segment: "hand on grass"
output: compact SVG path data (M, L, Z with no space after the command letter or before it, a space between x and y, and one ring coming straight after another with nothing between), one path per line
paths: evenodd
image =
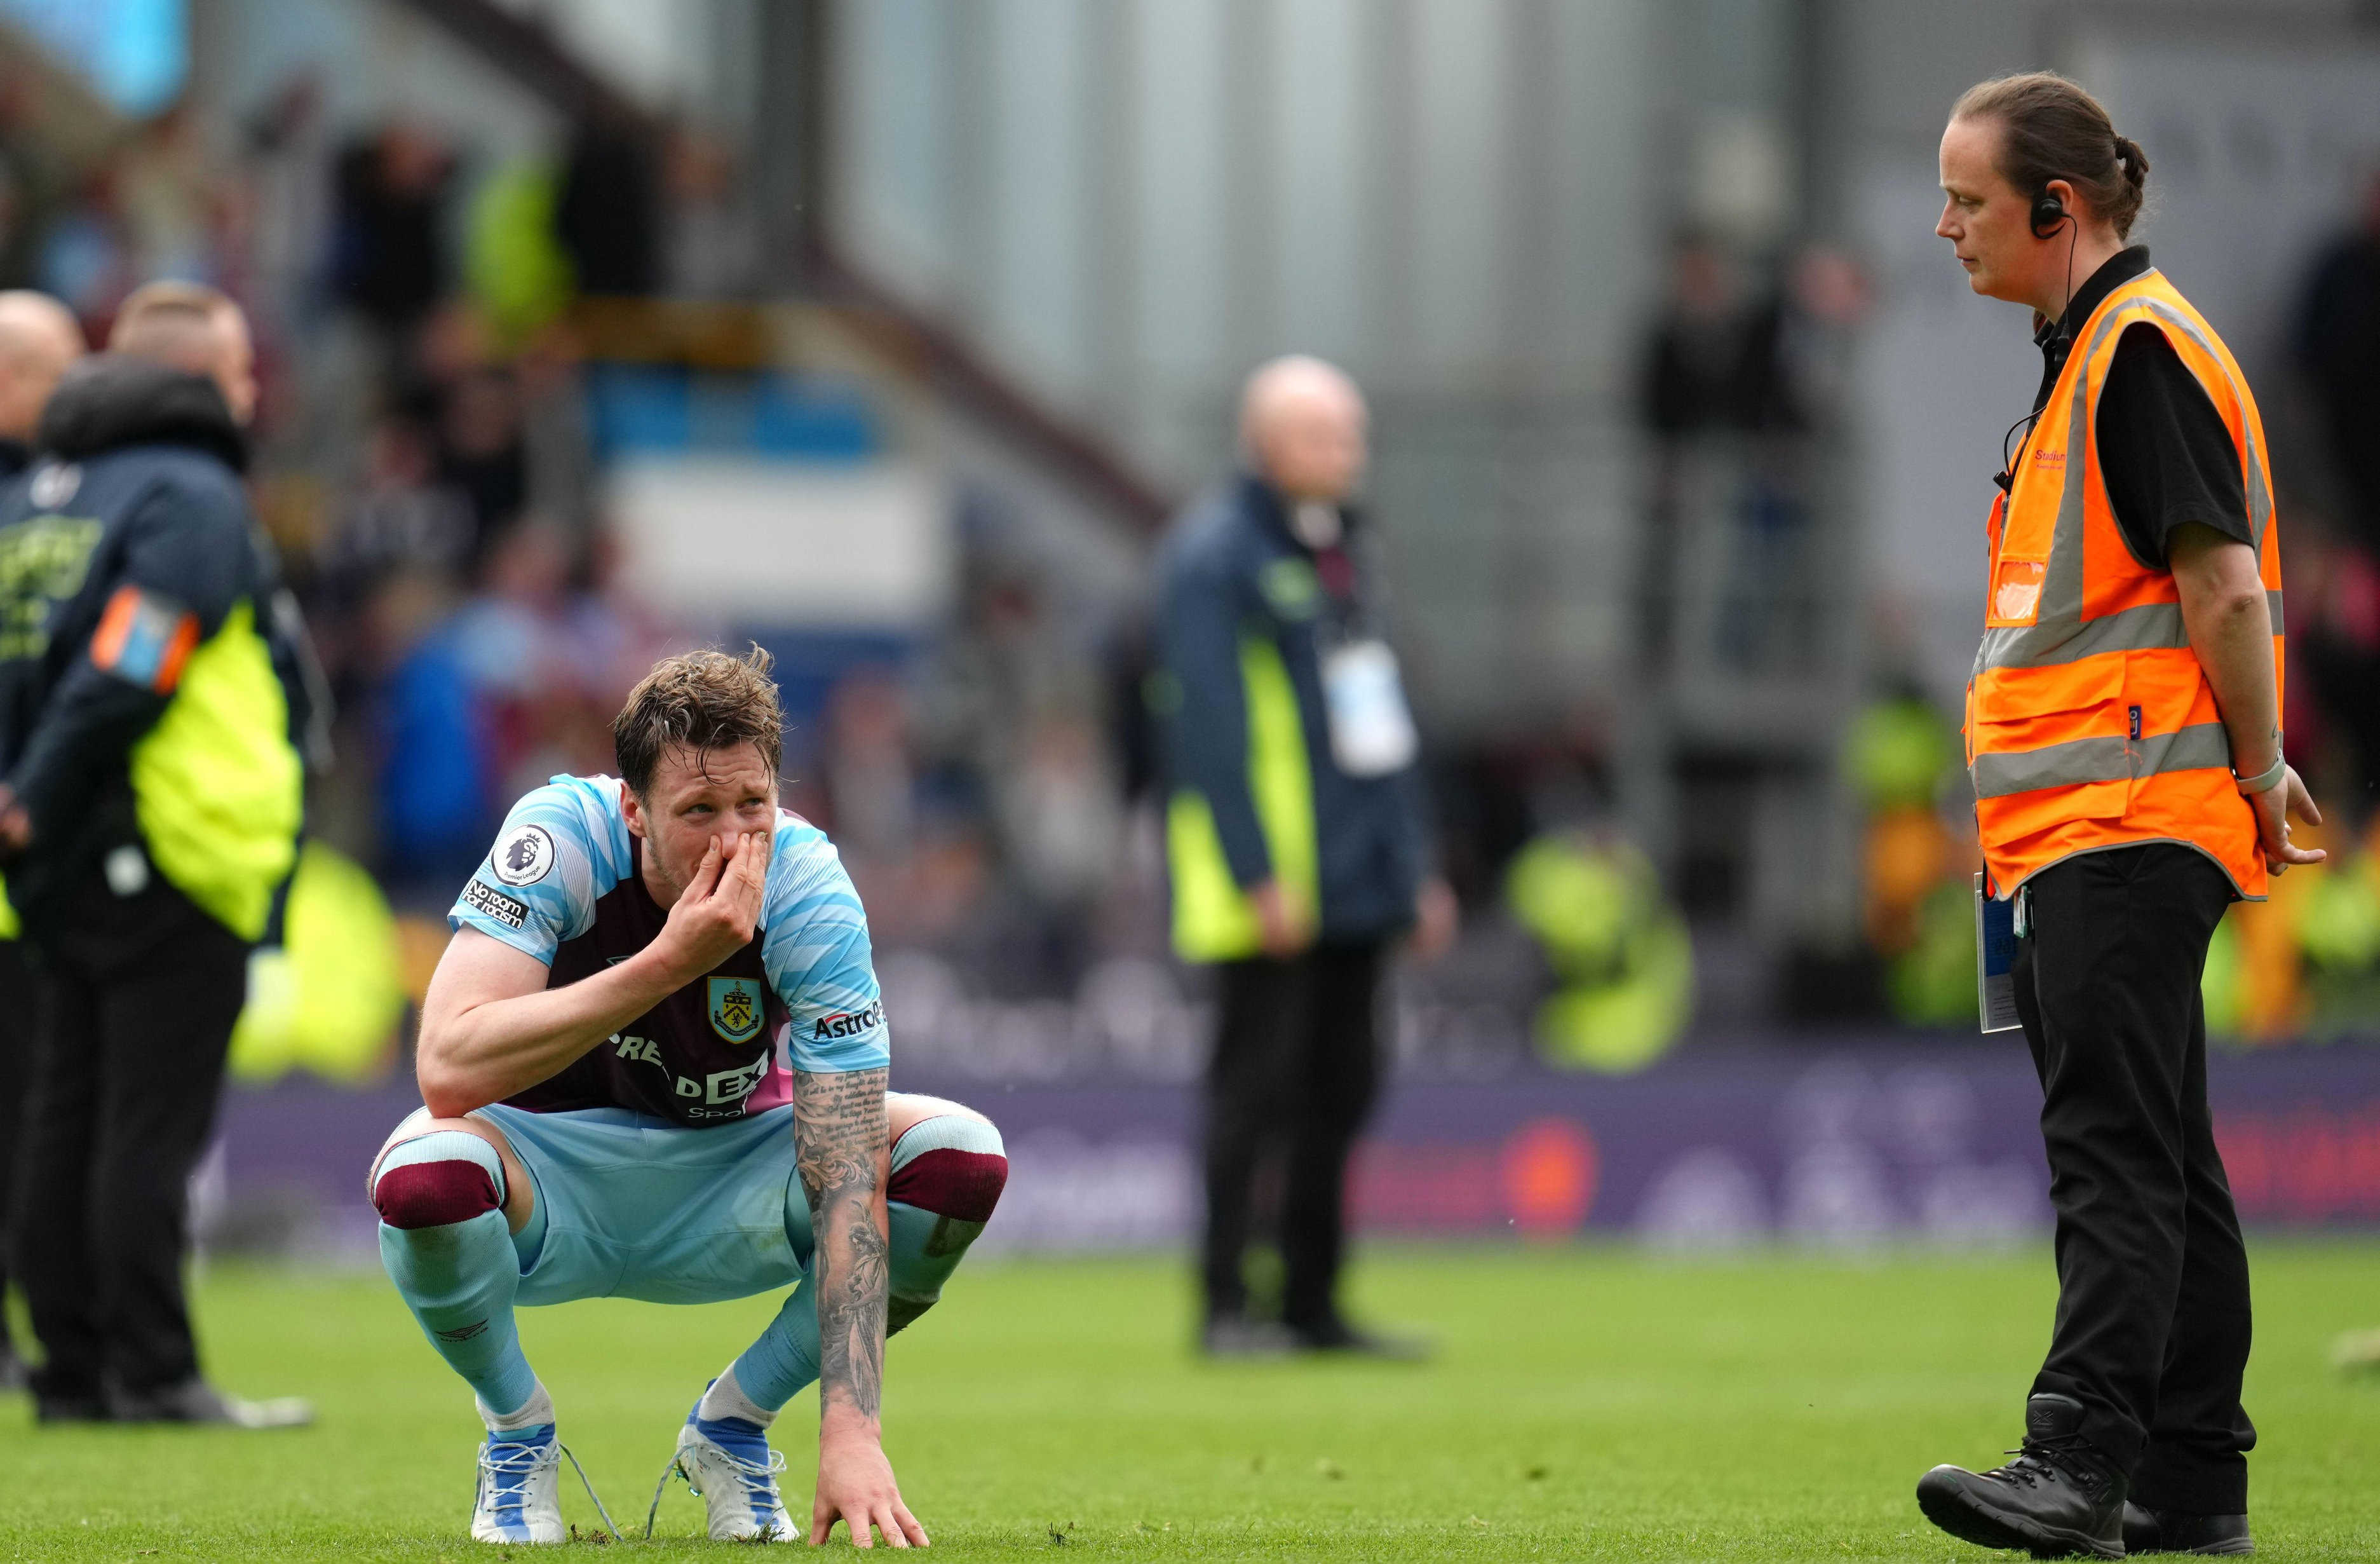
M854 1546L872 1548L871 1528L881 1533L886 1546L896 1548L930 1546L928 1534L903 1502L892 1470L877 1439L865 1431L836 1432L831 1427L822 1430L809 1543L822 1546L838 1520L846 1525Z

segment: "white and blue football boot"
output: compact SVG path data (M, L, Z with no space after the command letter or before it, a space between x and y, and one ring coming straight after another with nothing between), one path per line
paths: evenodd
M560 1544L569 1540L558 1504L558 1471L562 1454L554 1424L544 1424L521 1436L499 1439L492 1435L480 1448L471 1536L481 1543Z
M742 1418L704 1419L698 1400L679 1434L672 1468L707 1505L709 1536L715 1540L795 1542L805 1540L793 1531L783 1509L777 1477L785 1468L785 1457L769 1447L764 1429Z

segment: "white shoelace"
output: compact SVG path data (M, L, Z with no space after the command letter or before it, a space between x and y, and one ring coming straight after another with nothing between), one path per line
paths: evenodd
M494 1488L499 1511L508 1486L524 1497L528 1479L567 1457L604 1524L615 1539L625 1541L575 1454L556 1437L540 1446L516 1441L487 1441L481 1445L478 1463L480 1483ZM508 1448L504 1453L497 1453L499 1444ZM513 1508L517 1511L524 1507L516 1500ZM516 1481L507 1485L506 1477Z
M749 1484L759 1485L773 1492L775 1477L786 1469L786 1458L783 1452L771 1448L766 1461L757 1461L739 1456L713 1439L711 1445L732 1468ZM673 1474L684 1478L692 1493L700 1494L692 1475L685 1470L681 1456L674 1451L657 1483L644 1533L646 1540L652 1538L660 1501ZM780 1495L775 1506L779 1521L770 1524L771 1529L791 1535Z

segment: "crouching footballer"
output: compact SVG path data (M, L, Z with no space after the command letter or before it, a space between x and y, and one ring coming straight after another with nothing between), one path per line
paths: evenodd
M781 1407L814 1379L820 1386L820 1467L808 1538L821 1544L839 1519L857 1545L926 1546L881 1448L879 1415L885 1337L925 1312L990 1215L1007 1175L1002 1139L987 1119L953 1103L887 1093L888 1040L862 908L834 849L818 829L777 807L781 727L775 689L759 651L744 661L710 651L663 660L634 691L613 725L619 778L562 776L521 800L449 915L455 932L425 997L418 1051L423 1107L398 1126L370 1174L385 1267L435 1350L470 1385L485 1426L471 1531L482 1542L562 1543L556 1407L520 1349L514 1308L606 1295L694 1304L793 1288L771 1326L703 1390L678 1433L671 1469L704 1497L712 1538L792 1540L765 1432Z

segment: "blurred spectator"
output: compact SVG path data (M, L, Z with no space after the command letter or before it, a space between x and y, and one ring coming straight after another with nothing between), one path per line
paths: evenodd
M1226 1356L1276 1350L1281 1335L1307 1349L1402 1354L1408 1348L1354 1327L1342 1313L1337 1290L1343 1251L1347 1158L1376 1099L1383 1066L1374 1018L1394 946L1408 931L1432 955L1452 939L1452 895L1434 874L1419 791L1418 742L1388 641L1368 537L1349 502L1367 462L1366 404L1344 373L1310 357L1276 360L1251 375L1241 401L1245 469L1183 513L1171 529L1159 562L1161 667L1154 693L1164 725L1175 950L1185 959L1217 966L1219 1016L1207 1095L1203 1350ZM1279 1235L1284 1270L1277 1326L1253 1310L1244 1263L1253 1231L1257 1168L1276 1157L1285 1166Z
M63 369L86 350L81 327L56 299L36 293L14 290L0 293L0 482L14 477L29 464L32 439L44 406Z
M217 263L219 232L225 219L220 197L221 188L205 149L197 114L187 103L177 104L141 128L116 158L117 202L131 252L133 269L143 281L159 278L225 282Z
M2344 487L2346 536L2371 555L2380 556L2380 173L2366 185L2356 226L2334 243L2313 268L2301 311L2298 337L2300 360L2319 400L2332 456Z
M999 817L1005 857L1032 915L1038 949L1032 954L1047 989L1068 984L1087 966L1091 950L1089 921L1112 872L1123 824L1119 791L1107 765L1098 729L1088 715L1052 710L1031 723L997 785Z
M623 696L667 638L607 593L573 584L582 564L573 538L540 519L529 517L492 542L481 590L455 605L436 573L417 568L393 572L373 598L374 637L385 675L379 690L380 828L382 861L405 898L442 902L482 852L506 801L560 772L600 773L611 765L610 720Z
M438 479L436 451L428 433L407 418L391 416L377 422L370 435L362 487L329 539L320 568L333 605L342 611L357 607L381 580L396 571L417 571L449 580L462 580L472 558L478 528L469 497Z
M402 344L445 290L451 270L442 244L444 209L453 172L452 157L442 143L422 128L399 121L349 146L339 157L335 177L335 211L330 263L331 280L338 297L382 330L390 348Z
M1872 703L1852 722L1840 761L1866 810L1864 922L1871 952L1883 960L1886 993L1896 1017L1913 1025L1942 1026L1974 1020L1976 997L1971 875L1982 865L1963 792L1960 793L1957 827L1946 820L1945 787L1955 775L1961 753L1959 736L1923 693L1909 684Z
M450 585L429 572L404 571L385 579L370 597L365 637L375 664L371 758L377 780L378 861L399 901L442 904L485 850L491 788L490 738L459 643L446 629Z
M2380 777L2380 174L2366 188L2358 225L2325 251L2312 272L2301 305L2297 336L2300 361L2318 407L2338 496L2336 539L2311 598L2311 614L2290 604L2301 659L2319 701L2318 725L2334 732L2353 772L2332 795L2368 808L2370 786ZM2290 750L2302 753L2315 725L2299 723L2289 728Z
M1639 390L1641 418L1653 441L1651 487L1638 559L1639 647L1652 672L1663 671L1677 654L1682 617L1690 611L1682 587L1685 536L1702 514L1724 501L1706 492L1714 481L1714 443L1741 430L1760 409L1762 389L1774 376L1757 353L1774 348L1774 331L1764 336L1751 331L1744 286L1733 259L1713 240L1689 236L1672 254L1668 297L1647 341Z
M249 246L253 289L263 315L276 332L286 333L307 319L317 303L331 247L336 199L333 182L334 146L322 105L322 86L316 77L306 75L290 79L247 128L246 173L250 204Z
M47 225L41 241L37 277L38 287L67 303L84 321L105 321L137 281L134 258L118 210L116 172L104 166L88 177Z
M22 291L0 292L0 484L15 478L29 464L31 441L49 395L65 367L85 350L81 330L69 313L53 299ZM33 1040L31 1014L23 1003L0 1004L0 1297L4 1297L16 1252L7 1220ZM32 992L33 975L21 944L10 931L0 931L0 995L23 996ZM25 1368L13 1348L6 1319L0 1317L0 1392L22 1387ZM0 577L11 577L7 550L0 547ZM16 606L0 597L0 606Z
M2307 676L2288 687L2285 734L2292 755L2330 749L2324 762L2347 768L2331 791L2350 818L2341 823L2353 826L2356 815L2370 808L2372 783L2380 776L2380 560L2362 543L2309 536L2296 545L2312 568L2300 570L2310 584L2286 602L2293 661Z
M1864 307L1864 284L1855 264L1839 251L1815 248L1793 258L1780 289L1757 299L1748 291L1732 257L1706 239L1688 238L1674 252L1670 299L1648 341L1641 388L1642 416L1655 444L1653 488L1642 560L1643 645L1657 668L1669 654L1675 616L1693 611L1682 573L1683 537L1703 517L1726 521L1729 556L1717 611L1715 651L1732 667L1771 666L1782 657L1807 658L1812 627L1796 609L1812 599L1804 542L1816 477L1815 432L1832 418L1848 377L1849 336Z
M42 275L42 245L50 222L71 184L69 176L34 126L37 90L29 72L0 59L0 287L16 288L33 285Z
M866 668L840 679L830 699L824 773L833 837L872 907L876 902L865 886L889 879L905 867L918 831L915 768L911 754L906 703L899 683L885 669Z
M590 549L596 546L595 458L578 345L566 325L556 323L535 334L514 359L512 366L523 457L526 507L553 522Z
M573 264L577 288L581 294L644 297L658 292L662 277L658 182L651 157L639 137L627 128L589 122L574 137L556 200L555 232Z
M442 481L467 499L472 521L470 557L474 567L485 558L494 543L519 519L528 502L528 463L516 385L508 368L490 364L473 368L445 390L439 418L439 474Z
M1650 1065L1673 1046L1693 1015L1695 967L1685 921L1663 894L1658 875L1642 853L1610 833L1568 827L1548 832L1524 849L1510 864L1506 895L1516 920L1535 937L1557 980L1559 989L1539 1007L1535 1023L1537 1043L1548 1061L1568 1068L1625 1074Z
M433 432L439 481L464 497L472 522L466 571L474 580L494 544L528 507L530 468L519 390L512 363L503 355L489 321L473 303L458 299L443 301L425 318L415 336L400 400L408 414L422 421Z
M1697 236L1682 240L1672 256L1669 294L1647 345L1642 390L1645 424L1667 449L1691 436L1737 425L1746 405L1743 289L1734 263L1718 245Z
M572 264L555 232L557 173L542 160L520 159L495 169L479 183L468 216L463 266L471 299L507 341L521 341L557 320L570 306L573 286Z
M758 289L760 267L758 241L749 216L749 206L739 198L734 153L720 137L697 124L681 124L671 136L665 170L668 202L666 275L670 293L680 298L731 299L753 297Z

